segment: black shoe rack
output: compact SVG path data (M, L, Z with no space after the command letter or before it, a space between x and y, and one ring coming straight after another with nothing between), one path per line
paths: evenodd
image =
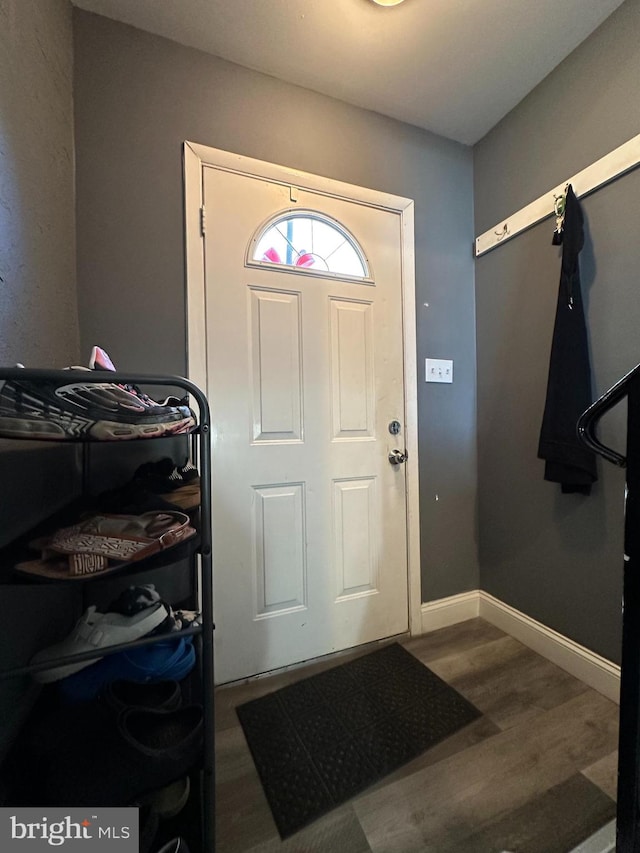
M585 445L613 464L626 469L625 535L623 571L622 639L617 794L616 837L616 853L640 853L640 365L638 365L591 406L578 421L578 434ZM625 456L601 443L596 434L596 427L602 416L625 398L627 403L627 444Z
M48 620L48 604L29 608L48 587L51 596L65 599L71 627L84 610L92 589L116 579L122 588L123 578L135 585L135 576L148 583L157 572L168 571L186 574L184 588L189 591L181 606L201 611L201 624L183 630L179 636L193 635L198 658L190 688L190 700L200 703L203 709L203 751L201 760L191 773L191 797L184 811L184 820L191 824L188 837L190 847L211 853L215 850L214 690L210 453L210 416L208 402L202 391L190 381L179 376L143 375L120 372L0 368L0 381L54 382L59 385L111 383L140 386L153 395L153 388L188 394L197 418L197 425L188 436L94 442L83 439L46 443L52 445L75 443L82 445L75 455L80 507L83 495L90 495L94 456L98 452L117 455L125 452L135 460L135 449L143 445L148 457L149 445L161 455L168 455L165 448L178 445L199 470L201 494L196 536L179 545L109 575L75 582L60 580L29 580L13 571L16 556L29 538L28 532L0 549L0 620L4 609L24 608L24 620L40 619L44 626ZM11 654L11 636L3 631L3 643L8 653L1 656L5 665L0 664L0 689L16 686L14 706L21 711L10 724L4 720L4 750L0 762L11 752L6 740L17 742L37 703L40 689L30 677L35 671L70 662L90 659L96 653L82 653L36 665L28 663L33 654ZM176 635L159 634L100 650L101 658L134 647L150 645ZM29 442L28 438L0 439L0 485L5 501L9 500L13 484L2 474L2 454L18 443ZM11 780L0 776L0 804L12 804ZM171 835L182 835L179 814L170 829ZM73 603L70 607L66 593L70 593ZM179 585L183 578L172 576ZM194 841L193 822L198 836ZM69 522L63 510L60 517ZM22 801L22 805L41 805Z

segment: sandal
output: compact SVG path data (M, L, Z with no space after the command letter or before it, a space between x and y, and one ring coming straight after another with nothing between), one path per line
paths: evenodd
M48 539L42 539L30 544L43 552L40 559L20 563L15 566L17 571L48 578L66 580L80 580L110 573L181 543L196 534L187 515L181 512L166 511L162 512L148 512L141 515L95 515L70 527L60 529Z

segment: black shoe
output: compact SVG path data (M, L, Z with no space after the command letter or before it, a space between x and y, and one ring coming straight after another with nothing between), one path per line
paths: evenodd
M120 614L126 616L132 616L146 609L155 605L162 600L160 593L157 591L154 584L150 584L132 585L125 589L107 606L106 611Z
M190 777L188 776L181 779L140 798L140 807L150 807L158 816L161 821L168 820L175 817L181 812L188 802L191 790Z
M168 680L151 683L142 683L125 680L116 680L106 685L101 696L104 701L117 715L129 708L150 709L173 711L180 707L182 699L180 684L174 680Z
M88 739L79 737L57 756L57 761L51 765L46 783L47 802L60 806L111 806L126 805L153 791L187 775L199 762L202 752L203 711L199 705L189 705L172 711L151 709L127 709L120 714L115 727Z

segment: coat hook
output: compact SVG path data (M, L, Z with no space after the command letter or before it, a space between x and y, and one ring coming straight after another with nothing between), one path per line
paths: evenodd
M562 217L564 214L566 202L566 193L558 196L554 195L554 213L557 218Z
M510 233L508 229L508 225L509 224L505 223L502 231L494 231L498 239L497 241L500 242L506 236L510 235Z
M564 193L557 195L554 192L554 213L556 221L556 226L552 238L552 245L561 245L563 241L563 237L564 219L566 207L566 196L568 185L566 185Z

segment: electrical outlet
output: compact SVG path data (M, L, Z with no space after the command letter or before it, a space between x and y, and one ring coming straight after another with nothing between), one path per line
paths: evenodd
M453 383L453 360L435 359L425 358L425 382Z

